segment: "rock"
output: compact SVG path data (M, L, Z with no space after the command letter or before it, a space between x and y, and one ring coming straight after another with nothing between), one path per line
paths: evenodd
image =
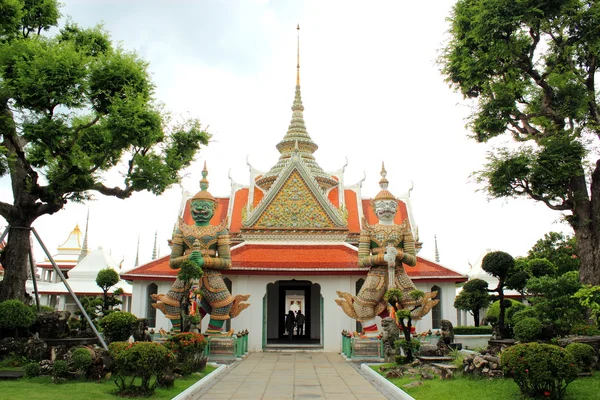
M444 380L448 379L452 379L454 374L452 370L448 369L442 369L441 372L441 379L445 379Z
M55 311L53 312L38 313L34 324L32 328L32 332L38 332L41 338L46 339L55 339L64 337L68 334L69 330L67 322L70 316L69 311Z
M489 355L484 355L483 358L487 361L491 363L498 363L500 362L500 358L495 356Z
M482 365L487 365L488 363L483 357L477 356L473 359L473 365L478 369L482 367Z
M408 384L403 385L404 388L412 388L424 385L422 381L415 381Z
M422 380L430 380L434 378L434 376L433 375L428 373L424 371L420 373Z
M0 356L4 356L9 355L13 353L18 356L23 355L24 351L25 341L17 339L13 337L7 337L0 340Z
M41 361L50 358L50 352L49 348L45 342L41 339L37 338L30 338L25 345L24 350L24 355L29 359L35 361Z
M486 375L489 373L490 369L491 368L486 368L488 367L484 368L483 368L481 372Z
M394 379L403 377L404 375L403 371L400 369L392 369L386 373L386 378L389 379Z

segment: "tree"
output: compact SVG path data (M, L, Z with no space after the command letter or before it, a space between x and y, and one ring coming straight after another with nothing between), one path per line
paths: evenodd
M109 309L108 292L110 288L118 283L120 279L119 274L113 269L108 267L99 271L96 278L96 284L102 289L103 293L103 306L102 310L104 314Z
M425 292L418 290L413 290L408 294L413 302L413 304L404 309L401 303L404 296L403 292L399 289L395 288L396 289L390 289L385 293L384 298L392 308L394 312L395 321L404 337L403 339L400 339L400 348L403 350L406 357L406 362L409 363L413 361L415 352L419 349L420 343L418 339L411 339L412 332L413 312L419 308L425 295Z
M504 290L507 280L514 271L515 262L512 256L506 252L496 251L485 255L482 261L482 269L498 279L498 284L496 288L489 291L498 292L498 298L500 307L500 311L498 321L498 326L500 331L500 335L505 339L508 335L505 322L506 305L504 301Z
M580 260L578 254L576 239L572 236L567 236L562 233L554 232L548 232L543 238L538 240L528 253L527 259L546 259L556 266L558 276L570 271L578 271L580 267Z
M538 317L546 327L547 337L552 337L566 335L574 325L584 323L586 316L586 309L574 295L582 288L577 271L570 271L558 277L544 276L537 278L531 278L527 284L527 290L532 295L529 299Z
M11 180L13 203L0 202L0 214L11 227L6 246L0 257L5 274L0 293L0 299L24 299L30 228L38 217L60 211L68 201L84 201L92 197L93 192L124 199L136 191L147 190L158 195L181 179L179 172L190 164L201 145L206 145L210 137L197 120L187 120L177 124L169 124L168 116L156 105L153 96L154 88L145 62L134 53L112 45L108 34L100 28L83 29L73 23L68 23L53 37L44 36L44 32L58 25L59 13L57 0L6 0L0 3L0 176L6 176ZM124 177L121 186L107 179L107 171L116 171Z
M458 309L468 311L474 318L474 323L477 328L480 324L480 310L488 307L491 301L488 291L488 283L481 279L474 279L465 283L460 294L455 298L454 307Z
M600 160L593 149L600 137L600 116L597 93L599 89L596 77L600 62L600 2L576 0L567 1L458 0L451 15L451 37L440 58L443 73L452 87L476 103L468 125L478 143L506 134L511 135L515 145L490 152L484 170L474 173L491 198L526 197L542 203L551 209L563 212L575 233L581 262L580 275L582 283L600 285Z

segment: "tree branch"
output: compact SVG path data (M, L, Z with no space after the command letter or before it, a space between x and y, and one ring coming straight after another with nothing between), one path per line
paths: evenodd
M10 204L4 202L0 202L0 214L5 220L9 221L10 215L16 212L16 211L14 206Z
M97 191L102 194L107 196L111 196L123 199L130 197L133 192L133 188L127 185L124 190L118 187L109 188L104 185L100 183L96 183L91 189Z

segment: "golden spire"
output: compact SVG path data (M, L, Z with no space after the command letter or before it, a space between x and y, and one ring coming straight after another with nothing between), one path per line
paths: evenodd
M197 193L193 196L191 200L208 200L217 203L216 199L207 191L209 184L209 182L207 178L208 172L206 164L206 160L204 163L204 167L202 171L202 178L200 181L200 185L201 191Z
M300 28L298 23L297 28L297 76L296 85L299 86L300 84L300 65L299 46L299 32Z

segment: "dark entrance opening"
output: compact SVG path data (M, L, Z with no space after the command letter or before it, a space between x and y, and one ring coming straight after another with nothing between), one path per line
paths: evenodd
M308 345L322 347L322 298L319 285L308 281L293 280L279 281L267 285L266 308L266 347L279 345L288 346ZM298 326L294 327L291 340L289 332L286 328L286 316L291 308L295 312L300 309L305 317L303 332L298 332Z

